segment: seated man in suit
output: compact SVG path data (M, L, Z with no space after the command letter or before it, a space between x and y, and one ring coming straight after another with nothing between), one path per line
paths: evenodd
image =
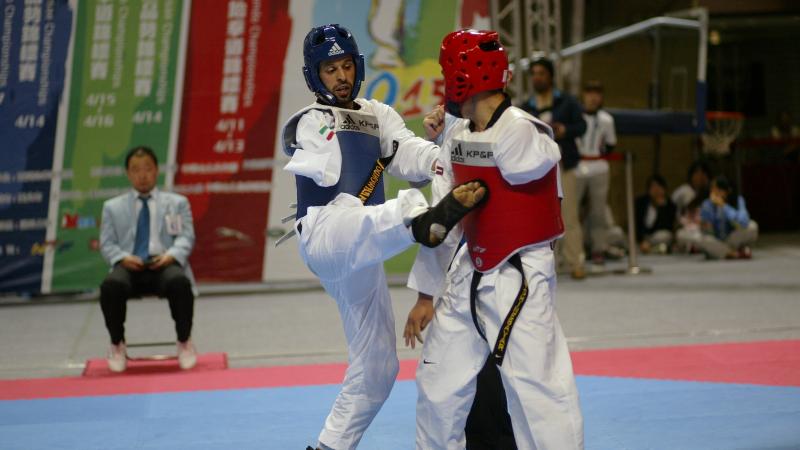
M196 352L190 340L195 292L193 280L188 261L195 239L191 210L187 198L178 194L160 191L156 187L159 166L155 153L149 147L139 146L130 150L126 157L126 171L133 190L105 201L103 208L100 242L102 255L112 268L100 287L100 303L112 344L108 360L110 370L116 372L125 371L127 358L124 334L127 298L152 293L167 298L177 333L177 347L179 364L182 369L191 369L196 363Z

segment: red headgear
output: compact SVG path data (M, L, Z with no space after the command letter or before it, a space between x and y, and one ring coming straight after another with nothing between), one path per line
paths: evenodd
M470 29L465 29L450 33L442 41L439 60L445 80L445 98L448 103L462 103L477 93L490 90L502 89L506 86L509 76L507 55L499 40L498 33L493 31L482 31Z

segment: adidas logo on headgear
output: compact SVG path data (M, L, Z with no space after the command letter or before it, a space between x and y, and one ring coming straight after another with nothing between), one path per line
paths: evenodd
M344 50L337 44L339 43L334 42L333 46L329 49L328 56L332 56L342 54L344 53Z

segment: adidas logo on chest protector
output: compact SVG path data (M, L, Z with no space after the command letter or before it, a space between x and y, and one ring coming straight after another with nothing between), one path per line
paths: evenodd
M337 44L339 43L334 43L332 47L330 49L328 53L328 56L332 56L342 54L344 53L344 50Z

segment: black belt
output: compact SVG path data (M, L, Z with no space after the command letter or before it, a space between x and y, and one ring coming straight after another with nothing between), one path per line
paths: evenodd
M393 150L392 154L386 157L377 159L370 173L370 175L358 193L357 197L365 204L374 192L374 191L381 179L382 173L391 162L395 155L399 146L399 142L395 140L393 142Z
M521 283L519 291L514 302L500 328L494 348L490 357L497 366L501 366L505 355L509 338L514 325L527 299L529 290L527 282L519 254L517 252L507 261L518 270L521 276ZM479 325L477 315L477 291L478 285L482 277L482 273L478 271L474 271L470 291L470 306L473 322L478 332L483 339L488 342L484 332Z

